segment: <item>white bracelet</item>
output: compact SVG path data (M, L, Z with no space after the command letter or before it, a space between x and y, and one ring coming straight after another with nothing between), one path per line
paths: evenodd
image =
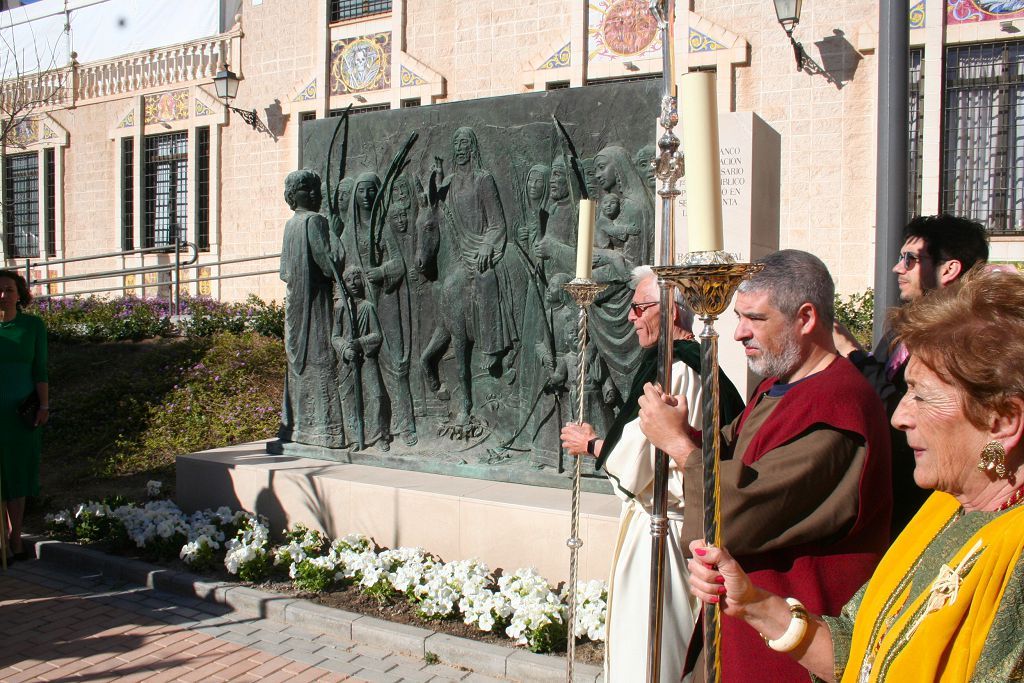
M771 640L765 638L766 644L772 649L779 652L789 652L795 649L803 640L808 628L809 615L803 604L797 599L790 597L785 599L790 608L791 619L785 632L778 638Z

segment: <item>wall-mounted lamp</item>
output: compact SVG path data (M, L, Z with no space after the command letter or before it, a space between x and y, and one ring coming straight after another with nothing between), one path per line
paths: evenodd
M357 95L354 95L354 99L361 103L366 103L368 99L364 96L359 94L355 94Z
M805 60L807 59L807 55L802 45L793 38L793 31L800 19L802 0L774 0L774 3L778 21L785 31L791 42L796 60L798 70L803 70Z
M243 110L230 105L230 101L236 97L239 83L240 82L235 73L230 70L226 62L220 71L214 76L213 80L218 98L223 100L226 107L237 114L255 130L271 134L271 132L258 116L256 110Z
M626 61L622 64L628 71L635 72L640 70L640 67L631 61Z
M1000 27L1003 32L1010 33L1017 33L1021 30L1017 28L1013 20L1005 20L1000 22Z

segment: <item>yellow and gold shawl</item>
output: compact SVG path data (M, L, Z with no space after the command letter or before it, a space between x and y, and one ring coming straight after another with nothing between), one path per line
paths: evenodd
M1003 513L969 513L978 516L967 520L957 500L948 494L938 492L932 495L882 560L860 598L853 627L850 655L841 676L842 683L872 683L876 681L1000 681L1021 680L1019 635L1013 630L1019 610L1024 608L1018 565L1024 545L1024 506L1019 505Z

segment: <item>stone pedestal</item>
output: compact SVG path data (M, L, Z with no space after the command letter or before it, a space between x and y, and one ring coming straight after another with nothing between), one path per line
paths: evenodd
M779 249L781 141L779 133L752 111L719 114L719 136L723 215L724 249L745 261L751 261ZM720 317L715 327L720 336L720 365L745 398L759 380L747 371L742 346L732 340L736 324L735 316L730 311ZM676 208L676 250L678 263L687 251L686 188L685 176L679 183L682 194ZM694 331L699 334L702 324L697 320ZM655 231L655 239L660 241L660 229ZM656 245L655 254L661 248Z
M343 463L332 463L304 457L267 455L264 441L179 456L177 460L177 501L186 512L225 505L264 514L275 532L298 523L322 530L333 539L355 531L367 534L383 547L418 546L447 560L478 558L492 567L510 571L532 565L553 585L568 578L569 552L565 544L569 531L570 492L564 490ZM580 553L580 580L607 579L615 539L620 502L612 494L582 493L579 536L585 541Z

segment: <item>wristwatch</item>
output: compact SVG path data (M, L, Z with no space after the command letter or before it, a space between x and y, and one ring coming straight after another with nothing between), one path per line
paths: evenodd
M595 450L596 442L599 440L596 437L589 440L587 444L587 448L586 450L587 454L594 456L596 455Z

